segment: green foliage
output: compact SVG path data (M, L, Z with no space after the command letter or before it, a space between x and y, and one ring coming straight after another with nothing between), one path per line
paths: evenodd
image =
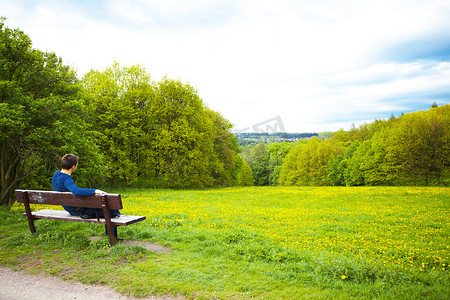
M364 179L365 185L387 185L391 184L392 175L392 171L387 163L386 158L386 153L387 137L386 131L382 131L375 134L370 141L370 149L364 153L366 155L363 159L360 164L360 168L364 175Z
M269 178L270 174L269 165L269 154L267 148L267 144L260 143L249 147L248 153L244 156L250 167L252 169L253 177L255 180L255 185L262 186L269 185Z
M268 150L269 156L268 167L270 175L269 176L269 184L274 186L278 185L279 177L283 161L287 154L293 146L293 143L284 142L280 143L273 143L268 145Z
M151 145L145 132L149 128L144 128L146 104L152 101L154 91L148 76L140 66L126 67L122 68L118 63L114 63L112 67L108 68L103 72L93 71L87 73L83 79L84 92L87 98L91 111L90 122L95 126L95 130L102 133L97 142L106 159L107 165L110 171L107 175L110 179L112 184L117 183L133 184L141 176L146 176L146 149Z
M299 144L293 147L290 153L287 155L280 172L280 185L322 185L326 184L327 169L327 165L330 159L342 152L341 148L330 140L321 141L314 137L305 144Z
M305 141L295 143L284 159L280 172L279 179L279 185L296 185L296 180L297 158L302 151L306 143Z
M249 165L240 155L237 155L236 160L237 169L239 173L235 184L233 185L244 186L251 186L254 184L254 180L251 167Z
M330 160L327 166L327 171L326 180L329 185L336 186L341 186L345 185L344 171L347 167L347 161L344 157L344 155L338 155L335 157L330 159Z
M255 180L255 185L263 186L268 185L278 185L279 176L282 164L285 157L294 144L286 142L275 142L270 144L262 143L248 145L244 147L243 154L244 159L249 165L252 171L252 175Z
M345 185L349 186L374 185L449 185L450 163L450 104L439 107L434 106L430 110L406 114L398 118L392 117L386 121L377 120L372 123L363 125L359 128L354 128L348 132L340 130L327 140L328 144L327 148L320 148L318 141L311 139L305 146L295 146L287 155L280 173L280 185L294 185L327 184L336 186Z
M32 48L31 40L22 31L5 27L2 19L0 25L0 143L1 180L0 205L9 205L14 201L13 192L15 188L49 189L51 174L60 167L59 160L66 153L76 153L80 158L80 168L74 175L79 186L88 186L105 184L122 186L199 187L239 185L240 170L236 166L236 155L239 151L237 138L230 132L232 125L218 113L207 108L192 86L166 78L157 83L153 82L145 69L139 66L123 67L116 63L103 71L91 71L79 82L74 71L67 66L53 53L45 53ZM244 184L248 184L247 166L245 166Z
M346 150L344 155L340 154L334 157L331 157L327 165L327 172L326 179L327 183L333 186L355 185L350 183L351 181L355 179L350 171L352 167L357 168L353 171L358 173L359 169L359 164L355 164L350 167L349 164L353 161L352 159L355 152L360 146L362 144L358 141L354 141Z
M364 164L366 153L368 153L372 145L372 141L368 140L359 145L359 142L354 142L355 146L352 156L348 160L347 167L342 170L344 173L345 184L348 186L359 186L364 185L364 173L362 169L361 170L361 165Z
M215 185L211 167L217 162L217 157L214 151L214 142L215 138L214 121L209 115L197 93L190 85L166 78L158 84L156 97L150 108L150 115L154 119L155 129L152 138L154 142L152 149L153 166L157 177L161 178L159 185L163 187L202 187ZM220 168L213 168L220 173Z
M80 95L80 88L73 70L63 64L61 59L54 54L40 51L32 48L31 39L21 31L17 29L10 29L1 22L0 27L0 143L0 160L1 178L0 205L9 205L14 201L13 192L16 187L49 188L51 175L59 166L58 161L61 156L68 152L73 152L85 158L84 162L89 161L89 165L84 171L91 173L85 178L83 172L79 173L81 184L96 183L100 177L97 172L92 172L101 163L102 157L98 152L96 146L92 141L96 136L84 119L86 115L84 102Z
M213 177L215 181L215 185L226 186L237 185L241 185L243 184L236 179L243 171L243 169L238 167L238 162L241 158L239 154L240 150L238 143L237 137L231 133L232 124L227 120L222 117L219 113L208 110L211 118L214 120L216 131L214 143L214 154L217 158L211 161L211 167L213 171ZM243 181L245 186L251 178L249 178ZM249 167L242 165L246 170L247 173Z
M439 107L434 107L427 112L421 111L414 113L406 114L399 118L389 132L389 137L387 141L386 158L390 165L393 166L397 179L402 183L426 185L437 185L448 183L448 175L450 167L450 105L446 105Z
M150 186L173 188L190 187L229 186L235 183L238 174L235 157L238 150L237 139L230 131L232 125L218 113L212 111L206 107L193 87L176 80L166 78L156 83L152 82L145 69L139 66L123 67L116 63L102 72L92 71L83 78L83 85L93 112L91 119L97 131L103 133L99 142L101 150L105 155L110 172L111 185Z

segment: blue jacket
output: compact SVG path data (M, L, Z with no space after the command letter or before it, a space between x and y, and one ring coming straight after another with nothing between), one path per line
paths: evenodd
M80 188L76 186L71 176L68 175L60 171L56 171L53 176L52 181L53 190L61 192L72 192L76 196L90 196L95 193L95 189ZM62 206L67 211L72 215L78 215L78 207Z

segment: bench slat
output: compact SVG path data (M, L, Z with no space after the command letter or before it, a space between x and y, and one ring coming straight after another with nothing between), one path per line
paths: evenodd
M108 203L109 209L123 209L121 198L119 194L94 195L85 197L78 197L69 192L40 191L38 190L16 190L16 198L17 202L24 203L26 197L25 193L28 194L28 199L30 204L36 204L57 205L77 207L102 208L102 197L106 197Z
M55 210L46 209L32 212L33 218L38 219L50 219L68 221L83 222L87 223L106 224L106 219L100 218L98 222L96 218L92 219L83 219L78 216L71 216L68 212L60 210ZM141 216L121 215L120 217L112 218L111 222L113 226L126 226L146 219L146 216ZM26 213L22 215L26 218Z

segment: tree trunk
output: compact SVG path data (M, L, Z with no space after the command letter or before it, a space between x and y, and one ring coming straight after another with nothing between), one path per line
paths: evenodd
M1 147L0 160L0 180L1 184L0 189L0 206L9 206L13 204L15 200L14 195L14 190L21 179L20 176L20 156L12 149L7 146L7 141L5 141Z

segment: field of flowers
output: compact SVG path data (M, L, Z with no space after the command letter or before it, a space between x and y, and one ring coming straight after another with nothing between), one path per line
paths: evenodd
M305 270L340 280L362 284L380 281L391 284L400 284L404 281L423 285L423 293L427 294L427 285L449 282L450 191L446 188L404 187L250 187L246 188L230 188L199 191L129 190L123 195L127 213L146 215L152 228L166 228L189 227L217 233L223 237L224 244L235 246L227 255L234 259L259 260L283 263L292 262L306 262Z
M156 293L182 294L195 299L230 298L287 299L310 298L318 299L341 298L415 299L419 298L450 299L450 239L450 188L432 187L240 187L219 189L187 190L123 189L114 191L122 194L124 205L123 214L145 215L148 220L119 229L120 236L127 239L157 242L172 247L172 254L144 259L114 270L115 288L124 293L140 297ZM43 220L38 222L39 230L57 230L63 232L74 230L75 226ZM102 232L102 228L91 226L86 230ZM16 237L16 241L28 239L28 234ZM94 266L90 276L97 280ZM22 228L27 229L25 220ZM79 265L76 258L73 265ZM43 244L40 239L36 245Z

